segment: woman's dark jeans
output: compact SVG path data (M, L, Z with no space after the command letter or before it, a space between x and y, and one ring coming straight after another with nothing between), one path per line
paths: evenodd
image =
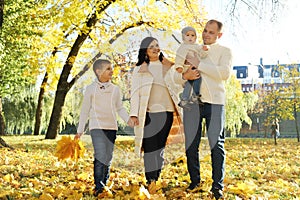
M173 121L173 112L168 112L150 113L146 112L146 118L144 132L143 143L142 147L144 150L144 159L145 173L146 179L148 183L158 180L164 161L164 151L166 143Z

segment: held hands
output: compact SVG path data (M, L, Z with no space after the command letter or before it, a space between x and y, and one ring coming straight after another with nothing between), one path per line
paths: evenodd
M132 127L139 125L139 122L138 117L134 116L131 116L129 119L128 124L131 128Z
M84 134L82 133L77 133L74 138L74 141L76 139L80 139L80 137Z

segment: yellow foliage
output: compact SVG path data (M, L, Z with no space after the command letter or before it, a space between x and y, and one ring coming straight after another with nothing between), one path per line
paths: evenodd
M43 193L39 198L39 200L54 200L54 199L51 195L47 193Z
M83 172L76 177L80 180L87 180L89 178L89 174L87 172Z
M229 188L228 186L230 192L237 194L249 195L254 193L254 192L257 187L257 185L252 182L238 182L235 186L231 185L229 185Z
M7 182L11 182L12 180L13 179L11 174L6 174L3 178L3 180Z
M61 187L57 188L55 188L53 194L52 193L53 197L57 198L61 196L63 192L64 189Z
M150 194L155 194L157 190L157 187L155 182L150 182L152 183L148 186L148 190Z
M85 152L85 148L83 144L80 140L76 139L73 140L70 136L63 136L57 143L57 145L55 155L59 160L63 160L69 158L76 161L83 156Z
M151 196L148 190L142 185L139 190L139 198L142 200L146 199L150 199Z
M67 200L81 200L83 196L82 193L77 193L79 192L75 191L69 196L68 196Z
M76 56L71 56L68 61L69 64L72 65L73 65L74 61L75 63Z
M17 148L13 151L8 151L0 147L0 154L6 156L0 156L0 199L13 199L17 200L30 199L34 200L41 199L93 199L94 180L92 175L93 171L93 157L92 144L89 136L83 136L88 150L84 159L79 159L77 163L71 162L58 162L53 153L58 145L52 141L36 139L43 136L3 136L8 143ZM287 139L279 138L281 148L277 146L269 139L231 139L226 141L227 152L225 184L224 191L225 199L268 199L272 200L279 199L299 199L300 193L300 183L298 162L300 153L298 142L293 139ZM207 155L201 154L201 187L194 192L185 192L190 182L186 166L186 159L183 155L184 144L167 145L165 153L166 162L162 170L160 179L151 185L147 191L145 181L143 161L133 156L124 158L124 154L132 153L129 147L133 146L133 140L123 140L118 136L116 143L109 181L104 192L97 198L118 200L129 199L134 200L197 199L211 199L209 192L212 184L211 171L210 150ZM33 149L30 153L24 152L24 142ZM205 149L204 138L200 145L201 152ZM75 141L67 137L64 142L68 144ZM125 162L125 158L131 160ZM281 170L284 165L285 170Z

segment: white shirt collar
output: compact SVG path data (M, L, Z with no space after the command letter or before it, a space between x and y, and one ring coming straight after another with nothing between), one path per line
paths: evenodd
M100 89L104 89L108 88L111 84L111 82L110 81L106 82L100 82L96 77L95 82L99 85Z

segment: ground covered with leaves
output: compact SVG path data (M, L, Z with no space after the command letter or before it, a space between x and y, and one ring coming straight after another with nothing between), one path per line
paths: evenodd
M16 150L11 150L4 148L0 148L0 199L39 199L43 200L60 199L95 199L92 194L93 186L93 149L89 136L84 136L83 140L86 150L84 157L77 161L69 160L59 161L55 154L57 142L61 137L54 140L43 140L44 136L6 136L2 138ZM295 139L280 139L275 147L273 139L227 139L226 144L227 153L225 186L224 191L226 199L299 199L300 195L300 143ZM200 149L201 157L201 170L202 186L195 191L188 194L185 190L189 183L189 177L186 166L186 159L184 153L184 145L180 143L168 145L165 152L166 162L159 181L153 186L147 188L143 172L143 161L133 155L133 138L118 136L115 148L110 179L106 191L98 198L109 199L211 199L209 191L211 186L211 163L207 139L202 140Z

